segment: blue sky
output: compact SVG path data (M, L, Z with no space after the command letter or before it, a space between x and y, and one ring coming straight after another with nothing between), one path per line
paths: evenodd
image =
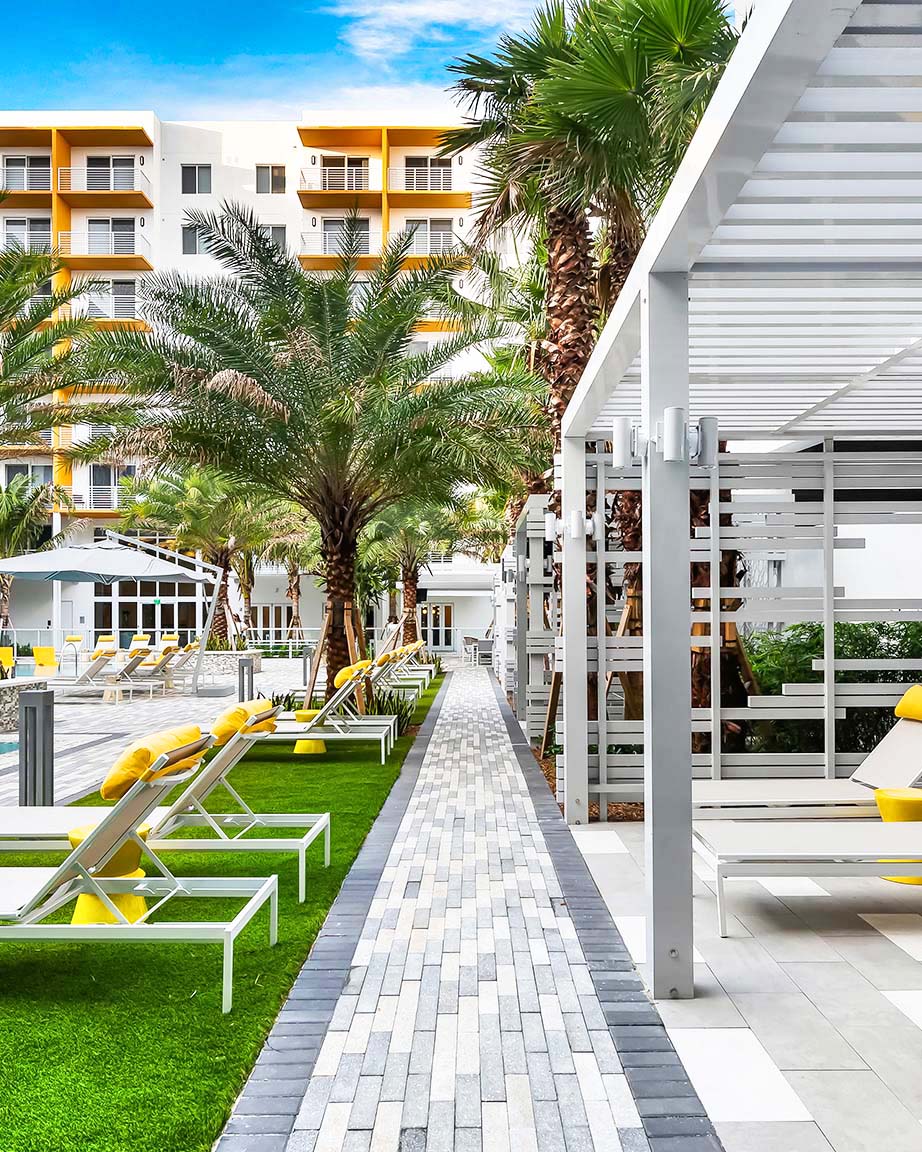
M444 94L446 61L464 51L489 50L502 26L523 27L532 9L532 0L335 0L297 4L287 0L163 0L149 7L115 0L96 6L49 0L38 26L28 4L11 5L3 20L7 43L28 45L27 50L6 52L0 87L0 108L152 108L164 118L298 118L303 108L405 112L419 109L429 122L439 107L450 107Z

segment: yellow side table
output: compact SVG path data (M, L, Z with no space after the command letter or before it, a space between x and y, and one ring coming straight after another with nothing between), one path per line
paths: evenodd
M313 739L297 740L293 753L302 755L321 754L326 753L326 746L324 740ZM305 723L317 716L319 709L304 709L295 711L294 715L297 722Z
M922 821L922 788L875 789L875 799L883 822L915 822ZM896 877L883 877L892 882L917 885L922 884L922 877L900 876Z
M143 879L146 873L140 868L141 848L135 841L126 841L97 875L101 877L129 879ZM76 925L85 924L116 923L116 919L102 900L92 893L82 893L77 899L71 923ZM143 917L148 910L144 896L128 893L111 895L110 899L130 923L134 923ZM93 825L85 825L72 830L68 835L72 847L78 847L92 830ZM145 824L138 829L138 835L145 841L151 828Z

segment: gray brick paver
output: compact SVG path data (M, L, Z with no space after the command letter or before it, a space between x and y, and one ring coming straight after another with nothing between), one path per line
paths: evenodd
M361 939L354 953L325 942L312 959L324 981L315 995L326 1002L318 1009L302 973L283 1029L273 1029L273 1047L260 1059L260 1089L270 1101L285 1083L299 1091L324 1037L324 1023L310 1014L330 1014L341 1043L322 1058L324 1071L306 1086L286 1152L309 1150L330 1109L350 1109L343 1150L365 1152L385 1129L403 1152L487 1152L494 1125L506 1126L506 1138L542 1152L647 1152L651 1140L684 1138L661 1127L666 1107L678 1109L686 1122L699 1119L697 1101L682 1093L651 1097L639 1111L646 1128L619 1128L598 1099L584 1100L581 1085L587 1058L604 1076L629 1072L623 1088L636 1086L629 1073L667 1066L684 1075L658 1018L547 790L536 786L513 741L486 670L466 668L453 672L403 813L390 814L382 864L364 866L349 905L340 909L340 921ZM298 1044L311 1046L303 1060L298 1058Z

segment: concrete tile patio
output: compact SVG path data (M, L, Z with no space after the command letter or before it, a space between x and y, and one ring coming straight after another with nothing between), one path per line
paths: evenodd
M873 878L790 877L781 881L752 879L728 881L729 937L721 940L717 935L715 894L707 870L695 864L695 941L704 963L695 965L697 1000L664 1003L659 1006L673 1041L727 1152L922 1152L922 1096L917 1077L922 1055L922 889ZM595 827L575 838L616 922L635 921L643 902L643 824L615 823Z

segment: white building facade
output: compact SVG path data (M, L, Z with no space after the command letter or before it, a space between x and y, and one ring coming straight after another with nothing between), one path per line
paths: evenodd
M296 253L305 269L322 270L335 266L345 217L356 209L368 238L358 267L371 268L387 236L407 230L414 235L408 266L445 251L470 233L474 156L463 153L449 160L437 156L442 127L402 125L321 125L293 122L163 122L151 111L0 111L0 186L8 193L0 203L0 243L59 251L66 270L61 277L90 275L104 286L83 305L102 327L144 326L138 311L138 282L149 272L175 270L190 275L212 275L220 270L185 219L188 210L217 211L225 200L249 205L279 244ZM137 630L156 633L178 629L184 637L202 629L205 605L195 586L14 585L12 615L21 643L57 642L72 630L88 637L115 629L123 638ZM64 454L72 442L91 439L95 429L79 425L50 433L42 450L6 450L0 463L1 482L26 471L38 482L55 481L70 490L76 515L87 522L78 535L87 538L118 526L118 482L132 467L70 462ZM460 648L462 630L482 633L490 623L493 566L452 559L423 574L421 588L433 591L432 607L422 608L422 623L435 648L449 652ZM259 573L253 597L255 627L264 640L284 640L291 614L285 573L271 569ZM322 596L313 577L303 577L301 615L308 633L320 627ZM434 319L421 325L420 344L447 339L447 325ZM384 605L375 623L387 620Z

